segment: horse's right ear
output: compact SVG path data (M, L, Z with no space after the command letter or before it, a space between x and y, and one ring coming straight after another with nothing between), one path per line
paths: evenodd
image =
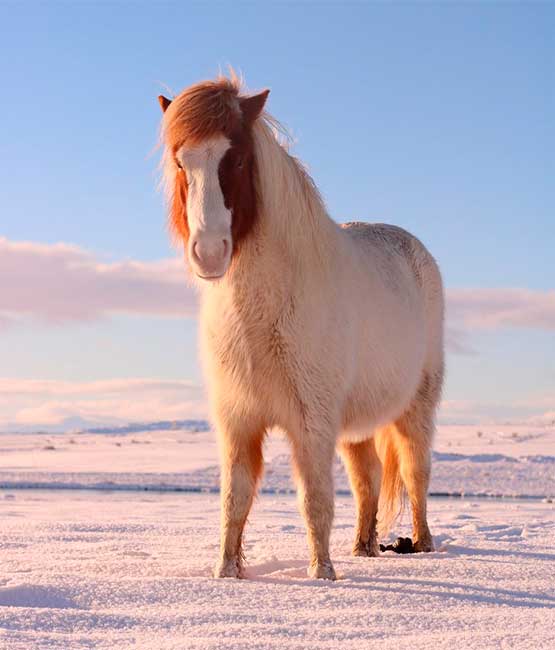
M171 103L171 100L162 95L158 96L158 98L162 111L165 112Z

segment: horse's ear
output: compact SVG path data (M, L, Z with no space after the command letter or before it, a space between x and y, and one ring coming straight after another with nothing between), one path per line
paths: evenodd
M268 88L262 92L256 95L240 99L240 107L244 118L247 124L251 124L258 118L262 111L270 91Z
M162 109L163 112L165 112L171 103L171 100L162 95L160 95L159 97L158 95L158 100Z

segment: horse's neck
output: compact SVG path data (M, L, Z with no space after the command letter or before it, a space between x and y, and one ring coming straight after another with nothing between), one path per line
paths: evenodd
M297 163L284 152L270 133L262 132L259 144L261 213L252 233L243 242L224 281L215 287L208 287L213 308L221 300L222 305L232 306L250 317L275 319L287 303L297 295L315 287L322 291L328 285L339 246L339 233L337 225L330 219L316 190Z
M307 222L303 223L303 215L282 215L289 224L269 222L264 214L252 233L242 243L224 280L203 290L203 300L208 308L205 312L218 320L218 315L232 311L244 322L253 322L257 324L274 323L297 297L315 291L323 295L330 283L331 263L334 258L333 249L333 237L338 227L328 218L311 232L307 232Z
M240 316L241 320L254 320L258 323L275 320L289 299L298 288L298 273L295 267L294 257L290 251L268 231L264 223L258 223L254 230L241 244L224 279L220 283L206 287L203 297L211 303L209 312L213 315L220 310L227 312L231 310Z
M294 274L294 281L303 284L306 280L308 275L312 275L329 261L329 256L337 245L337 226L329 217L317 190L311 179L298 162L281 147L264 125L259 135L258 152L261 167L260 174L260 191L263 209L260 221L260 234L265 245L272 255L278 255L278 265L292 267Z

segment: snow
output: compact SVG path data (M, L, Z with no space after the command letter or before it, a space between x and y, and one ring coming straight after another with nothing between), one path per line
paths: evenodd
M256 503L246 531L247 580L215 580L210 575L218 550L218 496L206 494L24 490L0 493L2 571L0 575L0 647L6 650L152 649L157 650L331 649L394 648L549 648L555 643L555 591L553 578L555 525L555 509L551 503L452 499L430 499L430 521L438 551L432 554L401 556L389 552L373 559L350 556L354 515L351 499L338 496L332 542L332 552L339 578L335 584L306 578L307 556L304 527L292 495L261 496ZM410 534L405 522L398 527L396 534Z
M303 649L432 648L555 648L555 505L555 427L493 426L440 426L434 452L432 491L481 495L503 495L503 499L430 498L429 517L437 551L431 554L400 556L389 552L373 559L350 556L355 513L342 466L336 463L336 514L331 544L338 582L313 581L306 576L308 555L304 527L293 497L288 446L279 434L272 435L265 450L266 475L247 527L245 548L248 580L216 580L210 576L218 554L219 522L217 450L213 433L200 427L57 434L1 434L0 441L0 649L5 650L114 650ZM391 534L410 536L407 514ZM511 495L537 497L511 500Z

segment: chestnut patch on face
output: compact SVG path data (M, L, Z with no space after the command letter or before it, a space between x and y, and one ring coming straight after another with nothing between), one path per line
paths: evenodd
M231 146L221 160L218 171L220 185L224 199L225 207L231 211L232 217L232 235L234 250L253 228L257 217L256 168L252 134L249 127L245 127L241 132L236 132L231 138Z

